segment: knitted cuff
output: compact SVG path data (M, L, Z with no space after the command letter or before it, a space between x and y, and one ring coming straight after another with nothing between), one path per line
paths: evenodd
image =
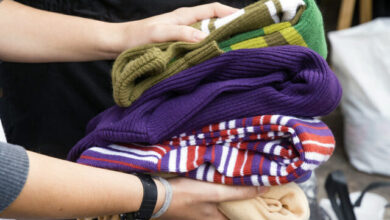
M27 178L29 167L29 160L25 149L19 146L9 144L0 142L0 201L0 212L6 208L17 198L24 186L25 182Z
M168 63L172 55L165 53L157 48L152 48L146 51L144 55L131 63L133 65L127 65L122 69L122 74L117 76L117 80L113 80L114 88L114 100L121 106L129 106L143 94L148 89L159 82L177 73L197 64L222 54L222 52L215 41L212 41L202 47L188 53L175 62Z

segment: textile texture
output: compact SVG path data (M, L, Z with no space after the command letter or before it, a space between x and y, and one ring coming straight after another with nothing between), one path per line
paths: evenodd
M126 107L130 105L148 89L157 83L181 71L228 51L247 48L258 48L281 45L298 45L312 48L325 58L327 54L326 45L321 14L313 0L308 0L304 2L300 0L262 0L243 9L228 17L213 21L203 21L193 26L211 31L206 39L198 43L187 43L183 42L150 44L123 52L115 61L112 72L113 94L115 101L119 106ZM287 21L283 19L292 19Z
M22 190L25 184L27 177L29 169L29 159L25 150L25 149L19 146L6 143L0 142L0 204L0 212L7 208L18 196Z
M295 183L290 183L280 186L270 187L270 190L262 195L253 199L241 201L236 201L226 202L219 204L219 210L230 220L305 220L309 219L310 211L307 199L303 191Z
M152 173L159 172L174 173L191 178L210 182L239 185L279 185L294 181L303 177L329 158L333 151L335 143L334 137L328 127L320 121L315 119L301 119L287 116L271 115L265 115L249 118L245 118L237 120L226 121L204 127L189 133L185 133L156 145L142 145L122 143L114 144L103 147L92 147L83 152L76 162L88 165L131 173L136 172L148 172Z
M257 49L251 49L232 51L193 67L171 77L152 87L133 105L128 108L123 108L115 106L101 113L89 123L87 136L78 142L68 155L68 159L76 160L83 151L92 146L104 147L113 143L139 143L156 144L178 134L200 128L207 125L224 121L267 114L291 115L301 117L313 117L327 114L336 108L340 100L342 91L339 82L323 58L308 48L296 46L282 46Z
M0 115L9 144L10 143L22 146L29 150L55 157L65 159L68 152L85 134L85 129L88 122L99 113L115 104L112 94L111 73L113 61L95 61L91 62L39 63L24 63L2 62L0 66L0 88L3 92L0 98ZM257 0L171 0L167 1L157 0L82 0L78 1L68 0L14 0L25 5L47 11L88 18L109 22L124 22L137 20L172 11L181 7L190 7L208 3L217 2L241 9Z

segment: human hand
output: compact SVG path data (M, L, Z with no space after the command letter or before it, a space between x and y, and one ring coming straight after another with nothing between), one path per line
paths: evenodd
M268 191L268 187L242 186L231 186L205 182L184 178L174 178L168 180L173 188L173 196L172 201L168 209L159 219L173 219L181 220L202 219L224 220L228 219L223 214L218 211L217 205L222 202L248 199L256 197Z
M137 21L118 23L113 23L50 12L33 8L14 1L8 0L0 4L0 49L0 59L4 61L19 62L56 62L85 61L114 59L122 52L131 48L150 43L173 41L197 42L205 38L206 34L188 25L204 19L215 17L224 17L238 10L218 3L207 4L199 6L186 8L180 8L171 12Z
M207 34L195 28L188 26L204 19L216 17L223 17L231 14L237 11L237 9L218 3L213 3L192 7L180 8L168 13L155 16L141 20L123 23L115 24L117 31L111 33L119 33L115 37L111 36L108 40L112 42L112 39L117 39L115 49L117 53L120 53L127 49L146 44L153 43L172 41L198 42L207 37Z

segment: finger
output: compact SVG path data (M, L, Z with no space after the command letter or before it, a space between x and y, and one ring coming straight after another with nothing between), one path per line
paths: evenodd
M231 201L247 199L253 198L259 196L263 194L269 190L269 188L264 186L256 187L258 186L229 186L225 185L224 187L220 187L218 191L217 190L218 195L216 196L217 202Z
M215 215L215 218L212 219L224 220L228 220L228 218L222 213L218 210L217 211Z
M190 25L202 20L215 17L223 17L231 14L237 11L238 9L218 3L210 3L212 4L207 4L193 7L185 8L180 8L174 11L173 13L177 15L176 18L176 23L182 25Z
M177 41L194 42L198 42L202 40L207 37L207 34L201 31L191 27L183 25L157 25L152 29L151 34L152 43L153 42L158 42Z

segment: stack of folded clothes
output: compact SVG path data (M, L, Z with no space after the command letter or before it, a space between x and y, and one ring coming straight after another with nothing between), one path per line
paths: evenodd
M151 44L124 52L117 58L112 71L113 92L114 98L119 106L128 107L148 89L157 83L177 73L228 51L249 48L261 48L270 46L289 45L297 45L311 48L325 58L327 54L326 43L321 14L313 0L301 1L303 0L263 0L249 6L230 16L210 22L203 21L193 26L208 26L212 31L206 39L198 43L186 43L182 42Z
M89 123L87 136L78 142L68 155L68 159L83 164L127 172L168 173L216 183L240 185L290 185L307 179L313 170L330 157L335 147L335 140L329 128L322 122L314 117L328 114L336 108L341 98L341 86L324 59L327 55L325 39L321 15L313 0L262 0L224 18L201 21L193 26L210 34L206 39L198 43L186 43L182 42L151 44L124 52L116 59L112 74L114 97L118 105L104 111ZM308 219L308 205L298 187L286 188L274 188L277 192L266 198L242 201L243 207L257 207L257 211L241 213L234 212L237 203L225 203L220 206L222 212L231 219ZM277 215L264 214L269 200L278 200L281 205ZM281 201L297 201L292 206ZM270 208L276 203L270 202Z

